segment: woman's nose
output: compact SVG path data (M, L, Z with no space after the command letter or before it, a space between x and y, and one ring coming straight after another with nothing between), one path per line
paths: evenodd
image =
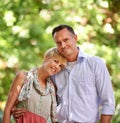
M58 64L60 63L56 64L56 69L59 70L60 68L60 64Z

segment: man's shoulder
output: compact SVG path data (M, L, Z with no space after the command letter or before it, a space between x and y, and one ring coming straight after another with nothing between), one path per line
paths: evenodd
M81 58L81 56L83 60L84 59L95 62L96 60L96 62L103 61L103 59L98 56L87 53L81 50L80 51L78 57Z
M87 54L86 56L88 57L86 57L88 61L95 62L104 62L104 61L101 57L93 55Z
M89 65L92 69L99 68L104 68L105 67L105 63L104 59L101 58L101 57L93 55L88 55L87 58L87 60L86 60Z

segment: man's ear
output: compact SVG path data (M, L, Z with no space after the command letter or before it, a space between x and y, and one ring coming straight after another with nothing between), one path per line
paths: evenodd
M74 36L75 42L77 42L78 37L77 37L76 33Z

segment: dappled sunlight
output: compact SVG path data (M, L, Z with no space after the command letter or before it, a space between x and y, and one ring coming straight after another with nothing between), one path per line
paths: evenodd
M100 24L104 23L103 22L104 16L101 14L97 14L99 15L96 15L97 22Z
M114 30L111 25L112 24L106 23L103 28L105 32L107 32L113 34L114 32Z
M75 0L37 0L27 1L21 2L21 0L13 0L11 3L11 0L1 0L0 11L1 18L0 21L0 106L5 104L1 102L5 102L11 83L17 71L25 69L27 70L33 67L40 65L43 59L43 55L46 50L51 47L55 45L51 34L53 27L59 24L68 24L74 28L75 32L78 36L77 44L79 45L81 49L88 53L92 55L96 55L102 58L105 62L109 70L111 76L112 82L114 89L116 101L116 112L112 123L120 123L120 10L120 0ZM4 109L0 107L2 111Z
M120 51L118 51L118 56L120 59Z
M7 63L1 59L0 60L0 69L5 69L7 67Z
M108 8L109 6L108 1L100 0L99 1L100 5L105 8Z
M43 2L41 3L48 4L52 1L50 0L40 0Z
M97 51L95 47L96 47L95 44L86 42L84 44L83 42L80 46L82 50L91 54L94 55L98 52Z
M12 29L12 33L14 34L18 34L20 36L18 37L27 38L29 37L29 30L21 27L19 26L13 26Z
M3 110L4 110L5 104L6 102L5 101L3 102L0 101L0 109Z
M77 26L75 32L76 30L76 32L79 37L79 39L83 39L88 40L88 36L86 32L88 31L82 26Z
M45 31L46 33L51 34L53 28L49 26L48 26Z
M4 16L5 17L3 17L8 27L9 26L13 26L13 24L16 20L16 17L15 19L13 11L5 11Z
M19 33L22 29L22 27L18 26L13 26L12 29L13 34L15 34Z
M18 58L15 56L10 56L7 62L7 66L11 68L15 66L15 64L19 63L18 62Z
M39 16L48 21L50 20L51 16L50 17L50 12L48 10L44 9L40 11Z
M19 36L23 38L28 38L29 36L29 30L28 29L24 29L20 31Z

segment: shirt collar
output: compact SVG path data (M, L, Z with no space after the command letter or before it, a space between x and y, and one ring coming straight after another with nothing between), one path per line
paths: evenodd
M87 54L83 52L80 48L81 47L78 47L79 51L77 59L77 61L82 59L87 58Z

